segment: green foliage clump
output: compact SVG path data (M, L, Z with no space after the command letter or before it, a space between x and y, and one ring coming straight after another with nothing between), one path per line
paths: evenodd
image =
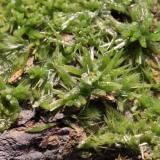
M155 23L154 26L155 28L152 32L151 27L153 26L154 16L152 12L152 8L155 4L154 5L154 1L145 1L141 0L143 1L137 1L137 2L130 5L131 1L125 3L123 2L117 2L117 3L113 1L112 2L108 2L109 4L109 9L112 11L116 12L121 12L127 15L128 17L128 22L122 22L117 20L112 16L107 17L112 21L110 22L114 27L124 38L129 40L130 43L137 41L139 41L140 45L144 48L148 47L149 44L151 44L151 42L158 42L160 41L159 37L160 33L159 27L159 23Z
M29 99L30 95L30 93L29 88L25 86L25 87L19 85L16 87L11 87L5 84L5 83L1 78L0 81L0 118L1 116L0 122L1 120L0 127L0 131L4 131L2 130L6 129L16 120L21 109L20 107L20 103L24 101Z

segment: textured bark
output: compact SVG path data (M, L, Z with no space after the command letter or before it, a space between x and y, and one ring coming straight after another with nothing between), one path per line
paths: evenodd
M60 128L54 128L42 133L34 134L27 133L19 128L9 130L0 135L0 160L60 160L67 159L71 154L76 143L76 133L73 129L65 127L65 128L58 129ZM72 159L72 157L68 158Z
M75 160L78 158L71 156L74 148L82 138L83 134L82 135L79 127L78 130L67 127L53 127L49 129L43 131L39 133L28 133L27 130L32 127L43 122L47 123L51 121L56 121L57 119L61 119L63 118L62 114L58 114L54 115L50 113L45 118L44 114L38 111L38 112L29 108L30 109L22 109L22 110L16 122L12 128L7 131L3 132L5 133L0 134L0 160L65 160L73 160L71 159Z

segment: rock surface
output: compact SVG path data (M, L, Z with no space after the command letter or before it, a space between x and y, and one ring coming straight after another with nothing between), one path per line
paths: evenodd
M73 146L75 146L77 140L76 139L76 133L73 129L66 127L64 128L53 128L47 131L40 133L33 134L27 133L20 128L14 129L7 131L0 135L0 160L62 160L66 159L70 160L72 159L72 157L68 158L71 154L73 151Z

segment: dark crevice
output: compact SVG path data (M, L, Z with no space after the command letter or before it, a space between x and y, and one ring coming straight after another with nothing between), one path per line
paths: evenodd
M119 12L115 10L111 10L111 14L114 18L120 22L124 22L122 23L126 22L130 23L131 21L131 17L128 15L124 13Z

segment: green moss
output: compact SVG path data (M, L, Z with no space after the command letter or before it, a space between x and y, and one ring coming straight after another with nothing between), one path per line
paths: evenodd
M159 2L155 0L144 0L140 1L124 0L54 0L0 0L0 77L0 131L9 128L11 124L15 122L23 105L22 101L29 101L32 107L40 107L46 111L73 110L83 110L79 114L74 115L90 135L82 146L88 148L100 148L104 146L111 146L118 143L126 147L130 147L137 151L141 151L139 147L141 143L147 143L156 158L160 156L157 152L159 148L159 109L160 104L159 97L159 75L160 71L159 58L159 53L160 36L158 10L160 7ZM98 104L93 105L89 102L98 101ZM97 133L93 128L93 124L96 124ZM48 128L47 126L42 126L42 130Z

